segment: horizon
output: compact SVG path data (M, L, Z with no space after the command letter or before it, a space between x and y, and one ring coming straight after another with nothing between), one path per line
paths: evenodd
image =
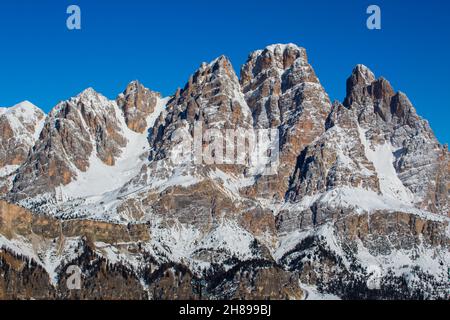
M209 62L223 54L229 58L239 78L240 68L245 62L249 53L277 43L293 43L306 49L309 61L331 100L343 101L347 79L356 65L364 64L378 77L384 77L391 83L395 91L405 92L420 116L427 120L441 144L449 144L450 138L445 120L450 116L449 100L450 46L450 31L446 27L446 13L450 7L450 3L431 0L425 6L414 3L403 4L401 0L377 1L382 13L382 30L368 30L365 25L368 2L321 0L311 4L305 1L288 1L281 3L271 0L240 2L233 0L222 6L202 0L196 0L189 4L179 1L164 3L150 3L131 0L126 4L116 1L99 0L94 3L85 0L53 2L46 0L36 3L30 0L20 0L13 3L0 3L0 36L7 50L0 51L0 83L3 89L0 99L0 107L10 107L27 100L47 113L60 102L75 96L90 87L111 100L115 99L131 81L137 80L146 87L167 97L173 95L177 88L182 88L202 62ZM70 3L81 7L81 30L68 30L65 25L68 15L65 10ZM434 17L425 21L424 16Z

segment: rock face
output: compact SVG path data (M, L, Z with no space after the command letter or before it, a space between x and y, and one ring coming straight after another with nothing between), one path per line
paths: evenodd
M405 94L395 91L386 79L376 77L366 66L357 65L348 79L346 99L332 104L308 60L306 50L293 44L278 44L251 53L238 78L229 60L223 56L202 65L172 97L164 98L134 80L114 102L90 89L56 106L48 115L29 105L0 110L0 262L0 299L304 299L310 297L356 299L448 299L448 271L450 267L449 154L447 146L439 144L427 122L419 117ZM279 134L277 141L265 141L265 146L277 146L280 155L276 172L265 174L263 159L269 151L254 146L246 134L269 128ZM76 291L67 286L73 266L80 270L81 288ZM239 147L246 151L240 158L235 152Z
M413 203L421 208L437 213L449 213L448 195L449 191L447 184L448 178L448 148L439 144L427 122L419 117L411 103L405 94L401 92L395 93L388 81L383 78L376 79L372 72L362 65L357 65L347 83L347 95L344 105L355 112L358 118L360 126L364 131L367 138L373 148L382 145L389 145L395 155L394 163L395 170L402 184L413 193Z
M339 103L335 103L326 123L327 125L327 131L318 139L303 150L298 159L296 171L289 195L294 201L299 201L306 196L312 196L319 193L323 193L336 188L346 186L352 188L357 188L361 187L379 193L380 189L379 180L373 163L367 159L363 143L361 142L357 119L352 110L349 110Z
M33 151L20 169L15 179L12 194L17 195L18 199L47 192L53 192L56 187L69 184L75 178L79 172L84 172L89 168L93 156L111 167L121 153L121 149L126 145L127 141L123 134L120 120L121 114L116 104L112 103L92 89L87 89L78 96L68 101L62 102L55 107L48 116L44 125L40 138L34 146Z
M25 101L11 108L0 108L0 194L9 190L11 186L11 179L15 170L24 163L31 149L38 138L45 119L45 114L35 106L29 102Z
M280 165L277 177L262 177L253 187L252 194L283 199L285 194L289 187L289 179L292 174L296 164L298 155L303 151L305 147L325 131L325 120L331 108L329 99L307 59L306 50L290 43L289 45L274 45L258 51L251 53L246 63L241 70L241 83L246 100L252 111L256 128L277 128L280 132Z
M0 109L0 137L1 141L0 150L0 167L17 165L21 165L25 160L31 148L39 136L45 116L43 112L35 106L28 102L23 102L13 107Z
M147 117L155 111L160 94L149 90L137 81L134 81L128 85L126 89L116 100L118 105L123 111L126 123L130 129L138 133L142 133L147 129L148 125L147 120L146 122Z

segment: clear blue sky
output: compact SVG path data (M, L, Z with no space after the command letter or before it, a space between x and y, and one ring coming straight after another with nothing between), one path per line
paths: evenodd
M64 100L91 86L112 99L132 80L138 79L150 88L168 95L184 84L192 72L196 70L202 61L209 61L222 54L229 56L237 72L245 61L249 52L273 43L293 42L306 48L311 62L331 98L342 100L345 94L345 81L356 63L366 64L378 75L390 80L395 89L405 92L415 105L420 115L428 119L441 142L450 143L448 125L450 107L450 0L409 1L403 0L313 0L284 0L223 1L201 0L178 1L110 0L16 0L0 1L0 106L8 106L27 99L48 112L59 100ZM82 31L69 31L66 27L66 7L71 4L80 5L82 12ZM382 31L369 31L366 27L366 8L371 4L378 4L382 10Z

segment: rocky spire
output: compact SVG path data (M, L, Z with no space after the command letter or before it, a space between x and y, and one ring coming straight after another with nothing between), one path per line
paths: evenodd
M123 110L124 115L127 126L132 130L138 133L143 133L147 127L147 122L146 120L149 115L154 112L158 99L161 95L146 88L142 84L137 81L132 81L127 87L123 93L118 96L116 100L119 108Z
M0 195L4 192L8 191L11 185L16 169L24 163L31 149L39 137L41 131L45 120L45 113L27 100L9 108L0 108Z
M0 168L7 165L19 165L23 163L31 147L32 147L39 136L45 116L44 112L28 101L25 101L10 108L3 108L0 112Z
M167 143L175 130L185 125L187 136L192 138L194 125L197 122L201 122L204 130L211 128L220 129L251 128L253 124L251 114L240 88L239 81L230 62L227 57L221 56L209 63L203 63L197 71L191 76L183 89L179 91L168 104L166 109L167 113L165 118L156 121L150 141L154 148L153 158L157 159L166 156L170 147Z

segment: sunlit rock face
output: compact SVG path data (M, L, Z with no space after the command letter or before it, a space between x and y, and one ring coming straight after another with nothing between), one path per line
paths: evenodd
M306 50L295 45L290 44L286 45L275 45L251 53L246 63L241 70L241 84L247 102L252 112L256 128L277 128L280 132L280 164L277 177L261 177L249 192L253 196L260 196L279 199L283 199L285 194L289 187L289 179L295 169L297 158L304 148L325 131L325 120L331 109L329 98L308 61Z
M354 112L371 148L376 150L389 148L392 152L395 171L401 183L412 193L409 200L417 207L436 213L449 215L448 190L448 169L449 157L448 148L439 144L427 121L419 117L411 103L405 94L401 92L395 92L387 80L383 78L376 79L373 73L365 66L357 65L347 83L347 95L344 105Z

